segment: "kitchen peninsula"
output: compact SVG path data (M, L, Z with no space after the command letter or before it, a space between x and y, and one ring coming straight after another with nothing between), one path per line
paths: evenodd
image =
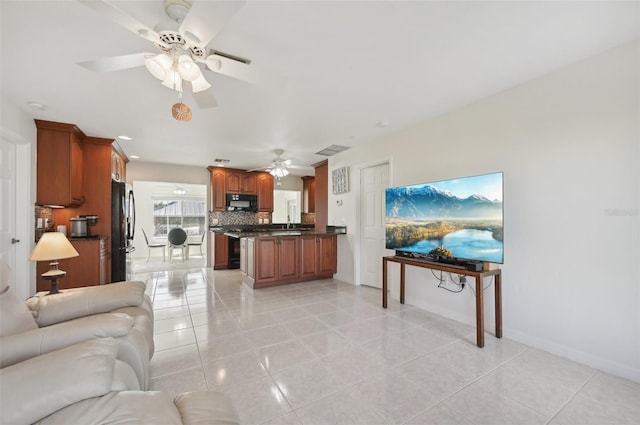
M230 226L212 227L211 232L222 233L228 237L240 240L240 267L243 283L255 289L319 279L331 278L337 271L337 235L346 233L346 227L334 226L327 226L326 231L319 231L313 227L301 225L295 227L275 226Z

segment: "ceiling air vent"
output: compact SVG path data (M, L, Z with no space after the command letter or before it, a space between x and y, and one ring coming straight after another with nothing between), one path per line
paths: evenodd
M219 164L226 164L230 163L230 161L229 159L225 159L215 158L214 161L214 163Z
M317 152L316 153L316 154L326 156L332 156L338 153L346 150L350 148L349 147L338 145L331 145Z

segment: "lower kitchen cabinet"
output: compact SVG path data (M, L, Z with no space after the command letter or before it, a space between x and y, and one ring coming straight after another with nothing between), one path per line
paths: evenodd
M59 289L64 289L89 286L104 285L110 281L110 267L108 267L109 252L107 248L108 237L99 237L101 238L79 239L75 239L69 240L78 253L78 257L59 260L59 269L66 272L66 276L58 280ZM37 291L49 291L50 287L50 281L44 279L40 276L50 269L49 262L45 261L41 261L36 264L37 276L37 280L36 287Z
M293 236L246 238L241 239L241 269L244 282L254 288L258 288L286 284L331 277L337 270L337 239L335 235L311 235L307 236Z
M211 263L214 270L226 269L228 268L229 250L229 237L221 233L212 232L213 237L211 239L213 243L213 247L210 247L209 253L213 256Z

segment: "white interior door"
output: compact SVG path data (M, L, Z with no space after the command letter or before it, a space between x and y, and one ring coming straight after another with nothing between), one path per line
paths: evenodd
M384 229L385 223L385 189L389 184L389 165L387 163L361 169L360 190L360 250L361 254L360 267L360 284L382 288L382 258L385 252L385 233Z
M33 234L33 209L30 214L29 206L33 205L30 195L31 174L31 165L30 144L22 139L3 129L0 133L0 259L8 264L10 268L9 276L2 276L3 282L5 278L19 297L25 299L32 295L35 291L35 281L32 277L34 266L28 260L29 253L33 245L29 236Z
M1 137L0 146L0 198L1 202L0 211L0 260L8 265L11 271L5 270L0 270L3 273L1 277L3 285L7 279L9 284L15 291L16 250L15 247L16 243L15 222L16 189L15 182L16 149L14 144L10 143Z

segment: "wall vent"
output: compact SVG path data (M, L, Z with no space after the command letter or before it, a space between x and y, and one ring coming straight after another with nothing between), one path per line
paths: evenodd
M216 158L215 160L214 158L214 163L219 164L226 164L230 163L230 160L228 159L224 159Z

